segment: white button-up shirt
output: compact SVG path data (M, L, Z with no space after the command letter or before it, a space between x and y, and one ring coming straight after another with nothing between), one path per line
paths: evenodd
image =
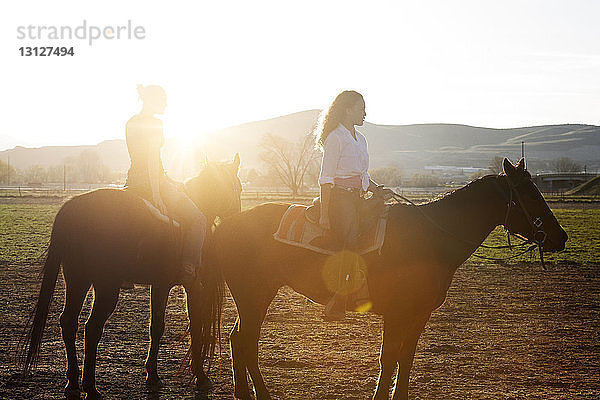
M320 185L329 183L334 184L334 178L347 178L360 175L362 184L362 189L366 191L369 186L369 176L368 172L369 162L369 158L367 144L365 137L356 129L356 141L349 130L340 123L337 128L330 133L325 140L319 180Z

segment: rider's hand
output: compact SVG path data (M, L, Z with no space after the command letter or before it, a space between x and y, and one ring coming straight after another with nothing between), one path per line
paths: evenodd
M319 222L319 224L322 228L326 230L330 230L331 228L330 219L329 221L329 217L330 216L321 214Z

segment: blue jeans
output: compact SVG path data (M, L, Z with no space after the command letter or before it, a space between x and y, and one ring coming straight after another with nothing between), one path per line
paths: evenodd
M341 295L337 300L332 299L333 304L327 306L330 309L334 309L338 306L345 309L345 296L355 292L361 286L357 283L360 276L360 268L359 257L357 253L358 249L359 223L359 213L363 200L358 191L349 191L333 186L331 194L329 213L332 233L335 238L340 251L337 255L338 264L337 269L338 280L335 291L338 296Z
M356 250L357 243L359 232L359 212L362 199L358 192L350 192L335 186L332 189L329 210L331 228L333 233L336 238L338 246L343 250Z

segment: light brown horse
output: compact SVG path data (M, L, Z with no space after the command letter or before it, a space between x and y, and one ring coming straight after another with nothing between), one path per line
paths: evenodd
M525 169L524 159L516 167L504 159L504 174L483 177L430 203L417 206L397 204L390 207L385 242L380 255L375 251L364 256L368 271L368 284L374 311L384 317L384 332L380 358L380 374L374 399L387 399L396 366L398 370L393 399L407 399L409 377L417 342L432 312L443 303L455 271L473 253L496 226L504 225L507 230L537 241L544 251L560 251L564 248L567 237ZM274 241L273 235L288 205L269 203L258 206L227 219L217 227L215 234L216 257L235 301L239 316L230 336L236 398L247 399L251 398L246 372L250 374L258 399L271 399L259 368L258 357L259 332L268 307L280 287L286 285L316 302L325 304L332 295L322 277L322 269L327 260L327 256Z
M38 353L51 299L61 265L66 286L64 309L60 317L61 330L67 354L67 383L65 394L69 397L79 397L79 369L75 345L78 317L90 285L94 287L94 300L92 310L85 326L85 350L82 387L88 398L96 398L100 396L95 384L95 372L97 348L106 321L113 312L118 300L120 287L124 281L151 285L151 305L152 313L150 330L151 342L146 362L147 384L158 384L157 359L159 341L164 331L165 307L171 287L182 282L179 247L173 237L181 234L172 224L156 217L140 197L126 190L100 189L71 198L59 210L54 221L47 257L44 265L41 289L21 355L25 375L34 364ZM223 283L220 272L201 267L198 279L186 286L191 339L191 370L199 385L206 384L208 379L203 370L204 362L212 355L220 326L214 322L219 320L223 293ZM188 195L204 213L211 229L216 216L223 217L241 211L241 185L238 174L240 160L237 154L232 163L208 164L198 176L186 182L185 189ZM205 248L210 245L212 233L208 232Z

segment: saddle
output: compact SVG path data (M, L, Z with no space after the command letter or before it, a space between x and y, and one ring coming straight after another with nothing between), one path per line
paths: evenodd
M310 206L291 204L282 217L277 231L273 236L276 241L308 249L323 254L332 255L341 250L341 246L330 232L325 231L319 224L321 203L320 197L316 197ZM364 254L381 248L384 241L388 207L378 194L362 202L359 212L359 223L358 254Z

